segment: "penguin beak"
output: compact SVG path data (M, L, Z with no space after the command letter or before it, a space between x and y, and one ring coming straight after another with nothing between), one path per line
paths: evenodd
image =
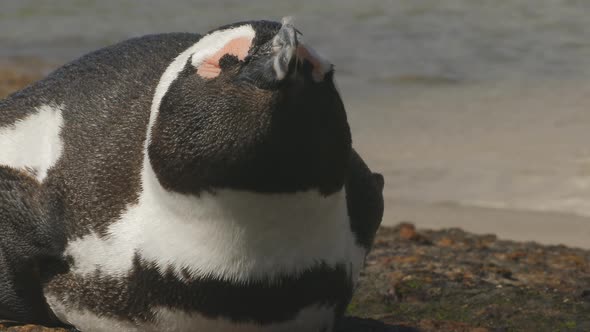
M281 27L274 37L270 40L261 48L267 52L255 53L240 74L240 78L262 89L275 89L280 87L284 82L293 81L297 78L301 78L308 75L316 82L321 82L328 76L327 74L333 71L333 66L312 49L298 40L298 31L289 21L284 19Z
M327 74L333 72L333 65L310 47L297 40L297 35L301 33L291 24L289 19L283 19L283 25L272 41L274 55L273 66L277 79L280 81L290 76L295 77L303 66L303 62L308 62L311 72L311 76L315 82L320 82L324 80Z
M283 25L272 41L273 63L273 68L277 80L282 81L291 73L295 73L296 72L295 68L297 64L297 51L298 47L297 32L295 28L288 22L283 22Z

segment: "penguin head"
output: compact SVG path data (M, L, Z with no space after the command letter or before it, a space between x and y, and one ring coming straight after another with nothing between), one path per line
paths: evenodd
M226 188L266 193L284 193L318 189L324 196L340 190L345 180L351 153L351 136L343 103L333 81L334 71L333 66L302 41L298 30L288 21L281 22L255 21L232 24L211 31L174 60L162 77L154 99L147 146L150 163L161 185L168 190L192 194Z

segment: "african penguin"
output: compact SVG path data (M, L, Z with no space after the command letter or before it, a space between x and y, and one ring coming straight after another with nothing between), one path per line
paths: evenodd
M73 327L87 331L332 331L334 322L342 315L352 295L357 278L383 214L383 176L371 172L353 148L345 110L333 81L334 67L309 46L290 22L251 21L222 26L202 36L188 33L159 34L132 39L91 53L54 71L50 76L0 101L0 318Z

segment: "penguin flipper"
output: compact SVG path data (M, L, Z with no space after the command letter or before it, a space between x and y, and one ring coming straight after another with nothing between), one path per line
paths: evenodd
M44 205L40 197L41 187L37 180L26 173L12 168L0 166L0 319L21 322L39 324L47 326L65 326L55 316L50 309L43 294L40 267L47 261L59 256L60 240L54 238L55 230L47 221Z
M353 150L351 156L350 171L348 180L345 185L348 211L352 230L356 235L358 243L367 249L370 249L376 232L382 220L384 207L383 195L384 179L382 175L371 171L356 151Z

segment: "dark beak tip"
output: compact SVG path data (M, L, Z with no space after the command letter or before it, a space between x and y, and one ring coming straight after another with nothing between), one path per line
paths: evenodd
M283 24L273 40L274 58L273 65L276 76L278 80L282 80L288 76L293 69L293 64L297 57L297 50L298 44L297 35L297 31L293 25L289 22L284 20Z

